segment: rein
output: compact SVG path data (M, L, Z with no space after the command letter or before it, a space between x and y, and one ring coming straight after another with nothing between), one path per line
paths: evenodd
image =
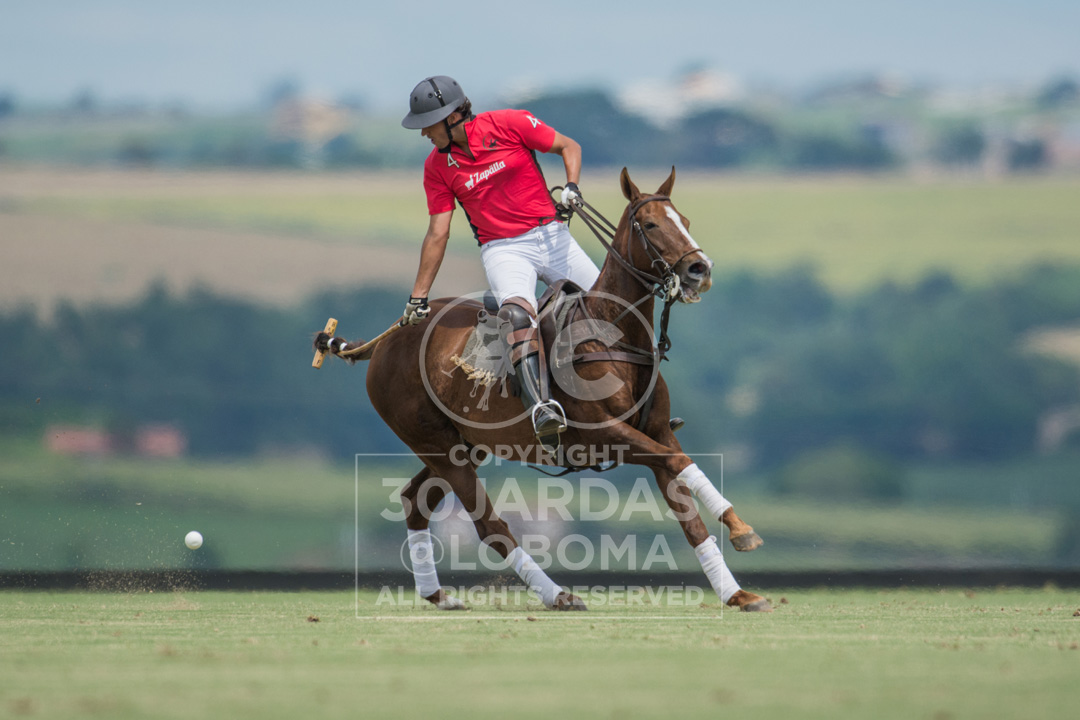
M646 289L647 294L622 312L615 320L615 325L650 298L655 297L664 301L660 324L660 334L657 344L659 361L665 360L672 344L667 332L671 307L677 298L680 287L680 279L673 269L682 259L700 250L694 249L682 255L673 265L666 262L657 248L648 238L636 217L636 213L647 203L670 201L670 196L654 195L641 199L630 208L628 215L631 232L635 231L647 253L652 256L651 267L660 269L656 276L641 270L615 250L610 241L614 240L618 228L592 206L581 198L576 199L570 207L566 207L565 219L569 221L576 213L604 247L608 255L613 258ZM637 347L633 349L651 358L653 354ZM633 245L628 242L627 254L632 257ZM563 188L558 186L552 189L553 193Z
M576 213L597 238L611 257L646 289L646 293L640 299L617 316L613 324L617 324L646 301L654 297L664 300L655 352L621 343L622 352L595 352L573 357L573 361L622 361L645 365L653 365L665 360L672 345L668 332L671 307L679 294L680 280L674 269L684 258L701 250L693 249L685 253L673 264L669 264L648 237L635 215L647 203L670 201L670 196L652 195L638 200L628 211L629 232L637 234L646 253L652 257L651 265L656 275L641 270L632 263L634 244L628 239L626 259L612 246L618 228L579 196L569 207L558 203L560 218L568 222ZM639 412L638 431L644 433L655 398L655 386L645 399ZM556 476L587 469L599 471L597 467L568 467ZM584 303L579 300L577 308L588 317ZM554 187L551 194L563 188Z

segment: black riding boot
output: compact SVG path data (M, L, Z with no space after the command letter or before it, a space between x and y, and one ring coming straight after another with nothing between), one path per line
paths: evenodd
M537 439L549 450L553 451L559 447L559 434L566 429L566 420L564 410L556 400L541 401L539 389L539 357L534 354L526 357L515 366L521 391L521 398L525 407L529 411Z

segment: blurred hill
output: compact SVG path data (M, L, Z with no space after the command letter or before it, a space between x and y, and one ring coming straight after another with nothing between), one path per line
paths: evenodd
M493 100L491 106L523 107L582 144L586 168L620 165L781 172L963 172L997 176L1008 173L1080 171L1080 86L1074 77L1051 77L1037 88L986 87L973 91L917 84L887 75L856 76L789 91L744 87L735 79L707 68L694 68L666 83L644 82L617 89L602 87L557 91L518 91ZM194 114L175 104L157 108L132 102L108 104L87 90L60 107L24 107L14 94L0 92L0 162L179 168L342 168L357 169L416 168L430 148L399 126L399 117L377 114L347 98L335 102L306 95L298 84L273 93L269 107L224 115Z

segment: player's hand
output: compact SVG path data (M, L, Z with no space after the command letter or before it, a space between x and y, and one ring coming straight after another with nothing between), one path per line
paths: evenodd
M568 182L564 187L561 194L561 203L568 207L579 207L582 199L580 191L576 183Z
M430 314L430 310L427 297L418 298L414 297L410 297L402 317L401 324L417 325Z

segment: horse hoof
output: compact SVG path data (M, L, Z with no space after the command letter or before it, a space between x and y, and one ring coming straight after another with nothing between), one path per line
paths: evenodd
M739 610L746 612L772 612L773 609L769 601L764 598L762 598L754 602L742 606Z
M434 594L423 597L439 610L446 611L467 610L468 608L462 600L448 595L440 587Z
M561 592L556 598L551 608L552 610L563 611L587 611L588 609L584 602L578 597L569 593Z
M735 550L741 552L749 552L761 546L764 542L756 532L752 531L736 536L730 536L730 541Z
M741 590L739 590L731 597L727 603L728 607L737 607L740 611L749 612L772 612L773 609L770 603L764 598L758 595Z
M453 611L466 610L468 609L464 602L457 598L447 596L436 604L436 609L444 611Z

